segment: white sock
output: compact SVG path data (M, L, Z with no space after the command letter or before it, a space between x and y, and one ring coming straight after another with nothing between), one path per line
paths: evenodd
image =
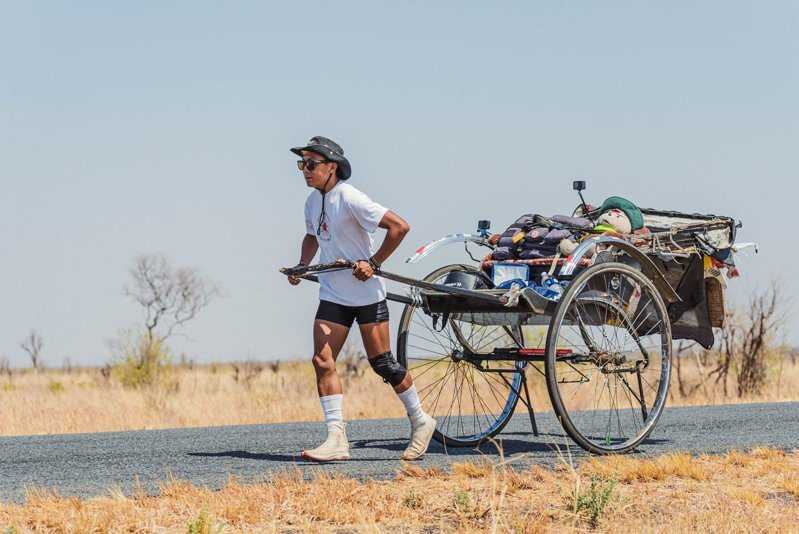
M409 418L414 419L418 419L424 415L419 397L415 385L411 385L407 390L401 393L396 393L404 405Z
M343 394L336 394L322 397L320 399L325 420L327 424L338 422L343 422Z

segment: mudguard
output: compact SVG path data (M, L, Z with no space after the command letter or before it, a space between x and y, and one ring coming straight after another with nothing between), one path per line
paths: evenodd
M487 237L477 234L462 234L458 233L445 236L420 247L415 253L406 259L406 263L414 264L418 262L430 253L439 248L454 243L467 242L471 242L483 245L487 245L488 241Z
M559 271L559 277L573 275L583 256L595 245L610 245L625 252L635 259L641 266L641 270L654 284L663 298L668 303L673 303L681 300L655 264L642 252L629 242L616 237L600 235L583 240L567 259Z

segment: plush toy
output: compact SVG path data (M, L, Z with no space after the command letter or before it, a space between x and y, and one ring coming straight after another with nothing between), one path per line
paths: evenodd
M601 214L597 220L597 224L595 226L595 230L600 230L605 233L618 234L628 234L632 232L632 224L628 216L620 209L613 208Z
M631 202L620 197L608 197L600 208L600 214L593 229L599 231L604 235L616 235L621 237L643 227L643 217L640 209ZM561 241L559 245L559 251L563 254L569 256L579 244L568 238ZM592 257L595 252L595 246L587 251L585 257Z

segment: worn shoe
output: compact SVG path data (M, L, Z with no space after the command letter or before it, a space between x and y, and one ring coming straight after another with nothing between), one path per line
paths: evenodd
M301 456L311 461L320 462L325 462L346 460L350 460L349 445L345 430L345 423L328 423L328 436L324 443L314 449L302 451Z
M420 418L411 420L412 433L409 444L402 456L402 460L416 460L421 458L427 450L436 426L436 422L429 414L425 414Z

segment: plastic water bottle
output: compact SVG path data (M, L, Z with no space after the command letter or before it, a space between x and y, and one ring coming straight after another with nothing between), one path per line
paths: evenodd
M538 293L544 297L550 300L558 300L560 296L557 292L553 290L546 286L537 284L535 281L530 281L530 286Z
M558 300L563 292L564 288L556 278L548 275L545 271L541 276L541 285L552 295L546 294L543 295L553 300Z

